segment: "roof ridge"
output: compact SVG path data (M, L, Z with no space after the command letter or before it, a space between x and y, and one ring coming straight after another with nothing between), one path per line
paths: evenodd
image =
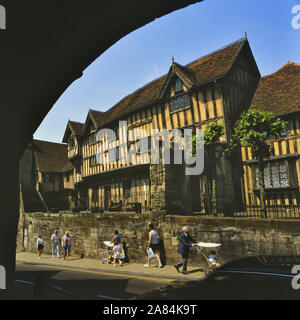
M261 79L265 78L270 77L277 73L281 70L288 66L289 65L293 65L299 67L300 67L300 63L297 63L290 61L286 62L285 64L275 71L269 74L262 77L261 78Z
M89 111L97 112L101 113L105 113L105 111L102 111L93 109L89 109Z
M89 109L89 113L93 111L103 114L104 119L103 120L103 124L112 121L112 119L109 120L110 116L115 114L114 113L119 107L122 108L122 105L126 104L128 106L134 105L136 100L138 100L139 96L143 95L143 91L145 91L152 86L159 82L164 80L168 76L168 72L159 77L154 79L129 93L124 97L123 96L120 100L105 111L101 111ZM213 57L216 53L225 51L228 48L236 46L234 45L241 44L237 48L238 50L234 57L233 61L241 50L246 42L248 41L247 37L244 37L218 49L211 52L210 53L200 57L193 61L183 66L176 62L176 65L184 72L195 72L193 64L204 59L208 57ZM153 96L151 103L153 103L158 99ZM224 76L224 71L223 73L218 76ZM232 64L231 62L229 69L231 68ZM112 118L116 118L116 116L112 116ZM188 74L184 76L188 76Z
M81 124L85 125L84 124L84 123L77 121L69 120L68 122L76 123Z
M200 60L210 56L216 53L226 49L227 48L232 46L240 42L248 40L247 39L245 36L244 38L240 38L240 39L233 42L227 45L213 51L208 54L205 55L200 57L189 63L184 66L184 67L188 67L188 66L197 62Z
M186 65L182 65L177 62L174 62L184 68L185 68L194 63L202 59L214 54L238 43L239 42L241 42L247 40L247 39L245 36L244 38L240 38L240 39L233 42L208 54L200 57L191 62ZM156 81L157 81L166 76L167 76L168 73L166 73L161 76L157 78L156 78L142 86L131 92L121 99L110 108L106 111L102 112L106 114L110 111L122 101L124 100L136 92L142 89Z
M291 61L289 61L286 63L279 69L277 70L280 70L287 66L287 65L291 65L300 66L300 63L296 63Z
M64 143L55 142L43 140L37 139L32 139L33 143L34 141L38 142L42 142L47 143L56 144L64 146L66 146L66 144Z
M280 69L273 73L262 77L252 101L250 109L255 109L259 107L264 111L270 111L278 115L287 115L300 111L300 95L299 97L300 89L299 83L300 71L300 65L289 61L280 68Z
M128 94L124 97L122 98L110 108L106 111L103 113L108 113L110 111L119 104L119 103L135 93L140 90L141 90L154 82L157 81L162 78L166 76L169 73L166 73L159 77L154 79L146 84L140 87Z

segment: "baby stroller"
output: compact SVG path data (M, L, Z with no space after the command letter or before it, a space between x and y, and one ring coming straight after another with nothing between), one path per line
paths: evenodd
M108 263L107 264L111 263L112 259L112 251L114 244L109 241L103 241L105 247L105 251L102 254L102 264Z
M210 256L210 253L213 249L216 253L216 257L219 264L222 264L222 262L219 257L219 256L216 251L221 245L221 244L216 243L212 243L198 242L196 248L199 256L201 255L204 259L207 265L207 268L204 269L204 272L207 274L216 269L217 269L217 264L216 259L212 259Z

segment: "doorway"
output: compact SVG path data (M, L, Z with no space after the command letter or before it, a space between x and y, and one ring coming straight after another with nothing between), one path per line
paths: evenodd
M111 186L105 186L104 191L104 209L107 210L108 210L108 209L111 205Z

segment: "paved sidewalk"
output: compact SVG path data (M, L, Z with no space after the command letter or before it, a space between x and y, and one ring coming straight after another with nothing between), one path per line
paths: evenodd
M126 274L140 276L149 276L155 278L160 278L170 280L178 280L193 281L202 279L206 276L202 268L190 266L188 269L189 275L184 275L177 272L174 266L167 265L162 268L157 268L157 263L155 260L150 268L145 268L142 263L129 263L122 266L116 265L116 268L111 264L102 264L101 260L82 258L73 256L67 261L62 258L53 258L49 255L42 255L41 259L38 259L37 254L29 252L22 252L16 254L16 261L20 263L24 263L42 265L73 268L77 269L111 273Z

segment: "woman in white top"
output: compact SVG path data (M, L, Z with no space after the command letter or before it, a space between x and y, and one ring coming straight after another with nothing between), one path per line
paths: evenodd
M41 233L40 235L39 233L39 236L37 240L37 246L38 254L38 258L39 260L43 251L44 245L44 240Z
M158 266L161 268L163 267L160 258L160 247L158 238L158 234L156 230L154 230L154 224L151 223L149 226L150 230L149 234L149 238L147 242L146 240L147 247L147 251L150 247L152 250L156 257L158 262ZM145 267L149 268L150 266L150 258L148 254L148 263L144 265Z

